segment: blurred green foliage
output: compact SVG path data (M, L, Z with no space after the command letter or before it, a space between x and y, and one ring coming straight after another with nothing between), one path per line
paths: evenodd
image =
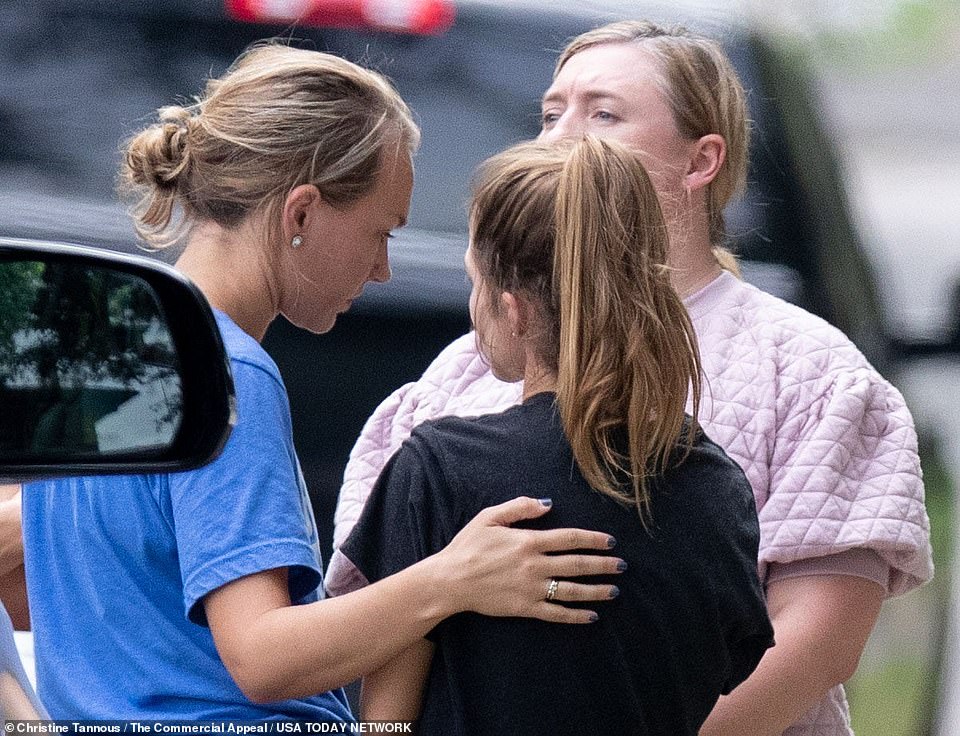
M925 736L929 733L934 713L939 678L940 654L950 590L950 570L954 547L953 511L954 497L954 481L943 464L933 442L924 441L921 446L921 463L924 473L927 509L931 526L931 536L936 573L933 581L924 588L908 595L917 597L916 605L899 606L900 601L892 601L885 604L878 629L909 632L917 626L929 627L937 639L926 650L905 648L891 653L880 652L879 662L861 668L847 686L851 709L852 725L857 736ZM918 610L925 621L916 620Z
M890 11L883 15L882 22L854 30L844 30L834 27L819 34L819 49L832 62L853 66L871 68L892 68L918 62L930 61L939 55L952 52L949 37L957 32L960 21L960 0L901 0L892 4Z
M14 261L0 264L0 354L4 354L13 347L13 337L16 333L29 327L38 293L42 283L42 277L45 266L39 262Z
M803 33L787 26L780 28L778 34L782 43L795 50L815 57L818 65L836 68L851 68L871 71L900 69L917 64L934 63L955 54L956 40L960 35L960 0L885 0L849 22L836 22L842 12L840 3L826 18L811 12L798 11Z

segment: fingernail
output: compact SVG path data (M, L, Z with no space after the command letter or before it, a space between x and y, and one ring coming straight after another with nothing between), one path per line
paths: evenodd
M616 586L612 586L610 591L609 596L612 599L618 597L620 593L620 589Z
M589 617L589 621L590 623L594 623L598 621L599 620L599 616L595 613L591 613Z
M542 498L538 500L542 505L548 508L552 507L553 503L552 499L548 498Z
M612 548L616 546L617 542L616 538L612 536L608 536L607 544L608 548Z
M622 572L626 570L628 566L626 561L624 560L619 560L617 564L617 571Z

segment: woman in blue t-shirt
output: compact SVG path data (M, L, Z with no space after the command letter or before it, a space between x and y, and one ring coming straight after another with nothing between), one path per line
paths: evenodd
M268 44L248 51L191 106L163 108L159 120L128 141L122 172L124 186L139 197L133 212L138 233L151 245L162 246L184 236L187 243L177 266L198 285L214 308L236 383L238 421L221 457L198 471L153 475L65 479L27 485L23 493L25 555L37 656L39 694L53 717L64 719L298 718L341 721L353 718L339 687L384 663L452 615L464 610L584 624L597 618L591 611L556 603L609 598L610 583L571 589L544 601L550 578L575 568L587 574L614 573L618 558L556 552L610 548L610 535L596 532L540 533L508 528L512 523L546 514L550 503L524 498L483 511L436 556L353 595L321 601L321 565L313 519L294 449L287 397L278 370L258 343L277 314L313 332L327 332L369 281L388 280L387 240L406 221L413 181L411 158L420 137L406 105L382 76L330 55Z
M666 230L656 195L637 153L618 143L588 137L568 145L521 144L489 160L479 174L470 211L471 243L464 262L473 285L470 306L478 347L499 380L523 383L523 403L502 413L473 419L447 418L420 425L384 470L354 531L340 551L371 581L381 580L443 548L479 508L516 497L519 489L552 490L554 513L529 525L542 528L556 524L613 530L626 565L619 594L592 627L577 630L541 622L464 613L448 619L387 666L364 679L362 706L364 719L420 719L421 734L617 734L694 736L721 694L730 692L753 671L773 637L756 568L759 528L751 487L740 468L684 414L689 391L695 416L701 391L697 340L682 301L670 285ZM575 571L550 582L547 599L564 595L583 581Z

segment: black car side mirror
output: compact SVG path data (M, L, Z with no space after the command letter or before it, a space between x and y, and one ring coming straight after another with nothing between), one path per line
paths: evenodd
M79 246L0 238L0 479L13 480L84 474L165 472L192 469L213 459L221 450L235 421L236 406L229 366L213 313L200 291L179 272L153 260Z

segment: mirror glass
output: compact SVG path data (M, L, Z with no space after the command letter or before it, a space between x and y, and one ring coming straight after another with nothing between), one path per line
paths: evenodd
M0 260L0 451L8 461L18 457L27 462L44 462L45 458L95 461L105 456L158 452L170 445L182 420L182 397L178 361L170 330L153 288L141 278L110 268L61 261Z

